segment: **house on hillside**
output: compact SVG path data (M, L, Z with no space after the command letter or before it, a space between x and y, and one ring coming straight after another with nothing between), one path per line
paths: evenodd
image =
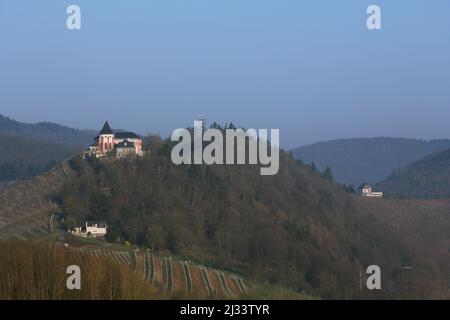
M94 157L99 158L109 157L122 158L133 156L143 156L142 143L142 138L133 132L115 131L112 130L108 122L106 121L98 136L94 138L93 144L84 153L84 158Z
M361 195L365 197L369 197L378 198L383 197L383 192L374 192L372 186L368 184L364 184L361 190Z
M73 235L86 238L90 237L97 238L105 237L107 233L107 229L108 227L106 223L107 222L102 222L98 223L98 222L87 221L85 225L81 227L77 227L69 231Z
M116 151L116 158L124 158L135 155L136 149L135 145L133 142L126 139L117 144L115 149Z

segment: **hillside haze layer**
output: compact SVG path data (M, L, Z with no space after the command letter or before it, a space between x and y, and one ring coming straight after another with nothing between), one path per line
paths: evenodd
M450 148L450 139L433 140L429 141L403 138L382 138L365 138L343 139L321 142L309 145L292 150L295 158L300 159L306 163L314 163L317 168L322 172L328 165L331 169L334 177L337 182L347 184L351 184L356 187L363 183L375 184L385 179L395 170L397 170L434 152Z
M52 168L64 159L72 156L76 150L87 147L96 133L92 131L75 129L48 122L41 122L36 124L22 123L0 115L0 151L0 181L11 181L28 179Z
M81 130L72 128L49 122L41 122L33 124L20 122L4 116L0 115L0 134L7 134L36 139L56 143L71 149L84 148L91 142L96 133L94 130Z
M387 196L417 198L450 198L450 149L434 153L424 158L409 165L404 169L396 171L385 180L377 185L377 189L385 192Z

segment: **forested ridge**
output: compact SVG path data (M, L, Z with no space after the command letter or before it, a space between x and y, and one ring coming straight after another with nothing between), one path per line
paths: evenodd
M0 157L0 181L11 181L28 179L40 173L51 169L64 159L70 157L73 153L67 148L55 143L31 138L21 137L11 134L0 134L0 146L2 150Z
M45 141L52 142L65 146L68 148L73 149L82 148L89 144L97 132L90 130L84 130L76 129L50 122L26 123L17 121L8 117L2 116L0 113L0 134L12 134L18 136L32 138Z
M67 228L82 224L87 219L106 220L110 227L108 237L110 241L129 241L140 246L162 251L166 251L207 264L240 272L249 277L283 285L324 298L417 298L433 296L438 298L449 297L445 283L446 275L439 263L431 268L429 261L423 259L407 241L393 229L372 217L360 213L365 209L355 204L354 197L310 167L295 160L289 155L281 151L279 175L272 176L259 176L259 166L237 165L231 166L173 165L170 160L170 143L153 137L151 153L142 158L121 161L99 160L84 161L80 157L72 159L72 167L78 174L62 188L56 199L61 205ZM367 265L378 264L383 269L384 291L370 292L361 287L361 277ZM400 268L405 262L424 269L420 277L406 280L398 275Z
M416 139L380 137L378 138L361 138L339 139L330 141L320 142L305 146L292 150L296 159L301 159L306 163L314 163L317 168L322 171L328 166L332 169L336 181L357 187L363 183L375 184L384 180L395 170L401 169L407 165L424 157L434 152L444 150L450 148L450 139L430 140L429 141Z
M66 158L70 157L78 150L86 147L94 136L94 132L87 130L80 130L71 128L48 122L43 122L32 124L19 122L4 116L0 115L0 181L10 181L25 180L48 170L52 168Z
M446 199L450 198L450 149L437 152L427 156L420 160L415 162L400 170L393 172L388 178L375 186L389 196L395 197L418 198L439 198Z

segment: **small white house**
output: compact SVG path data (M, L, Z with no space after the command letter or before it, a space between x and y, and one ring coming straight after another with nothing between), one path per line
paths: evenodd
M374 192L371 185L370 185L367 184L363 186L362 191L362 196L367 197L373 197L378 198L383 197L383 192Z
M70 231L73 235L86 238L89 237L97 238L101 237L105 237L107 233L107 224L104 222L98 223L90 222L86 222L85 226L75 228Z

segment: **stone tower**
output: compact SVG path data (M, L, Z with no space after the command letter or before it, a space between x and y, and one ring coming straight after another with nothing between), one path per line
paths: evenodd
M107 121L106 121L101 131L100 130L99 141L99 153L104 155L105 154L111 151L113 151L114 147L114 134Z

